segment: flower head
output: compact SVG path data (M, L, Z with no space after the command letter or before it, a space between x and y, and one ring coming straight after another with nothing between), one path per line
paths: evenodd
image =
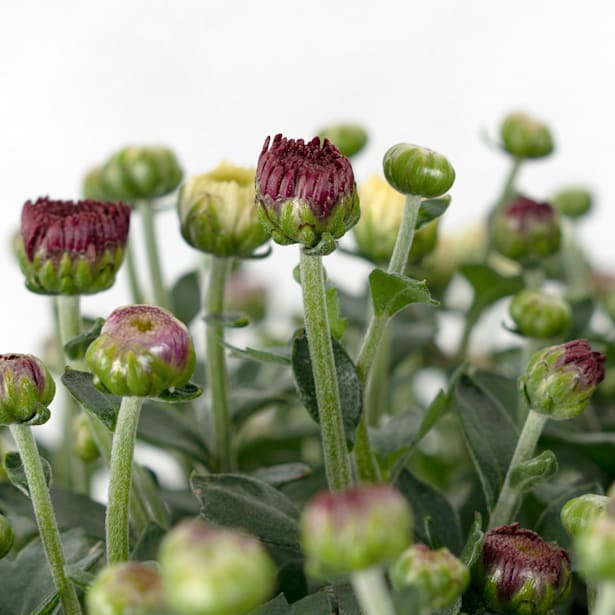
M515 295L510 305L510 313L521 334L531 337L543 339L550 338L563 333L569 329L572 319L571 307L562 299L533 289L524 289Z
M44 294L89 294L98 292L111 286L123 259L130 224L130 208L124 204L87 200L75 202L69 201L56 201L40 197L35 202L29 201L23 207L21 221L21 239L17 247L21 268L26 278L26 285L32 291Z
M593 202L593 196L587 189L580 187L570 187L561 190L553 196L552 201L554 207L563 215L573 219L582 217L591 210Z
M339 150L326 139L322 141L317 136L307 143L302 139L288 139L279 134L272 140L267 138L259 158L256 174L256 202L258 215L261 222L277 243L284 244L299 243L308 248L316 247L326 233L334 239L339 238L359 220L359 202L352 168L348 159L341 154Z
M522 112L517 112L509 115L503 120L500 130L504 148L508 152L517 158L538 158L547 156L553 151L554 145L551 133L547 125Z
M88 348L85 359L94 376L94 383L119 396L155 397L165 390L184 385L188 382L194 370L195 356L192 340L186 326L164 309L147 305L135 305L115 309L105 322L100 335Z
M597 519L606 515L609 502L609 497L596 494L585 494L567 501L562 508L560 515L561 522L566 531L574 537L576 537Z

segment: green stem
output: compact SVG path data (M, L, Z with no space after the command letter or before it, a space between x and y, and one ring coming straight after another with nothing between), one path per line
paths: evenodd
M527 337L524 342L521 353L520 366L520 374L524 374L526 372L527 366L532 355L543 347L545 343L541 339ZM529 409L525 395L518 395L517 415L518 425L521 427L526 421Z
M26 475L30 494L41 539L46 555L49 566L65 615L79 615L81 611L75 588L66 575L65 570L66 565L58 527L37 446L30 428L22 425L11 425L10 430L18 449Z
M144 296L139 280L135 259L133 242L129 236L126 246L125 257L127 274L132 301L135 304L143 304L146 302Z
M350 486L353 482L348 450L346 445L336 371L325 296L324 273L321 256L308 255L301 249L300 264L305 326L310 355L320 421L321 434L327 479L330 490L342 490Z
M537 267L524 270L523 275L525 287L527 289L539 291L542 287L544 280L544 271L540 267Z
M129 507L134 449L140 412L143 402L143 398L137 397L123 397L121 403L111 450L110 475L106 521L106 533L107 565L128 560L129 551Z
M588 269L585 256L579 244L575 238L575 227L566 219L563 225L563 239L561 251L562 258L567 284L567 296L572 300L582 299L588 296L589 292L588 281Z
M226 280L231 266L231 259L213 256L211 259L207 292L204 302L205 312L208 319L206 323L206 370L207 384L214 421L214 445L218 472L229 472L234 468L232 448L231 425L228 385L228 376L225 357L225 351L222 342L224 338L224 324L221 319L224 311L224 300Z
M395 610L381 570L376 567L353 573L351 577L352 586L359 603L361 610L364 615L395 615Z
M519 494L511 485L511 478L513 470L521 463L529 460L535 452L536 446L548 417L530 409L526 420L520 435L501 490L496 504L491 514L489 522L489 528L497 527L511 522L516 512Z
M370 426L378 426L381 417L385 412L389 404L389 388L387 379L391 368L391 352L392 346L391 331L391 327L386 327L382 334L382 337L378 346L376 352L370 373L369 383L366 387L364 397L364 408L367 424Z
M598 592L595 607L591 612L591 615L613 615L615 612L615 582L611 581L604 581L598 585Z
M154 203L151 201L139 201L138 207L142 217L145 246L150 273L155 304L166 309L170 308L169 299L164 285L155 230L155 218Z

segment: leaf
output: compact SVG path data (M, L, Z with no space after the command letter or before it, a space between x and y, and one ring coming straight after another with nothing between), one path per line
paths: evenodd
M166 534L166 530L154 522L150 522L145 529L139 538L133 550L130 555L130 560L139 562L148 561L156 561L160 543Z
M272 383L276 388L263 390L252 387L243 387L232 390L230 397L230 403L232 411L232 420L236 425L240 425L257 412L272 405L281 406L287 406L296 402L297 399L295 386L290 378L278 379L277 383Z
M595 304L593 299L588 297L574 302L570 302L570 306L572 315L572 322L571 327L567 335L567 339L583 338L587 333L587 326L588 326L595 309Z
M312 472L310 467L303 463L294 463L280 464L260 469L252 473L253 477L270 485L277 488L287 484L308 477Z
M191 323L200 311L202 298L201 295L199 273L196 271L190 271L179 277L171 289L171 301L174 315L180 320L187 325Z
M477 561L480 555L484 538L484 533L482 529L482 519L480 514L476 511L475 517L464 546L460 556L461 561L469 568L472 568Z
M550 450L545 450L541 454L530 459L513 467L511 471L510 484L512 489L522 493L529 491L539 484L550 478L556 474L558 470L558 463L555 454Z
M282 548L299 553L298 525L299 511L286 496L263 481L239 474L217 474L204 476L192 475L191 484L193 492L202 504L201 515L209 522L226 527L241 528L259 538L264 544Z
M230 349L232 354L239 357L267 363L273 363L281 365L290 365L290 358L287 356L267 351L255 349L248 347L241 349L226 342L222 341L221 343L226 347Z
M346 319L341 314L337 291L336 287L329 287L326 291L326 303L330 330L333 337L338 340L342 337L346 327Z
M26 496L30 498L29 487L24 467L19 453L15 452L10 452L4 455L3 466L7 474L9 481ZM52 469L50 463L42 457L40 457L47 486L48 488L52 480Z
M203 319L206 323L219 324L225 327L232 328L243 328L249 325L250 321L248 315L241 312L227 312L225 313L214 313L206 314Z
M320 591L306 597L292 605L290 611L291 615L330 615L333 613L329 599L325 591Z
M62 382L67 388L73 397L88 411L98 417L109 430L114 431L121 400L121 398L110 393L105 393L96 388L93 383L93 378L92 374L72 369L67 367L61 378Z
M417 231L432 221L440 217L448 208L451 202L451 197L448 193L439 197L430 199L423 199L421 202L415 227Z
M425 281L418 281L400 274L387 273L379 269L374 269L369 276L369 283L375 316L388 319L407 306L414 303L424 303L438 306L438 301L433 300Z
M98 337L105 322L105 318L97 318L89 329L77 336L67 341L64 345L64 350L68 358L72 360L79 360L83 358L89 345Z
M487 393L469 376L462 375L455 388L454 399L456 408L462 424L464 435L469 453L479 477L488 509L491 510L495 504L500 491L518 439L518 430L508 414L496 400Z
M291 611L289 604L283 594L279 594L277 597L249 613L249 615L290 615Z
M514 423L516 423L518 414L518 402L519 388L517 379L495 372L484 370L478 370L472 374L472 377L483 390L497 400L507 412Z
M333 349L344 429L348 445L352 448L354 444L355 431L359 421L362 408L362 389L354 365L345 350L338 341L332 338ZM318 423L319 419L319 411L308 343L304 330L300 330L294 335L291 353L291 362L293 371L301 400L311 417Z
M168 389L163 392L157 397L167 403L179 403L189 401L198 398L203 392L203 387L193 382L189 382L181 386L175 387L172 391Z

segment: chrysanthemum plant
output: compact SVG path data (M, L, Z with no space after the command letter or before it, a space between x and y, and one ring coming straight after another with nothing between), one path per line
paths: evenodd
M511 166L484 219L451 233L440 225L455 191L454 160L425 147L403 142L390 146L372 177L356 178L351 160L369 145L366 130L354 124L329 125L308 138L267 137L248 168L227 161L185 177L177 156L167 147L130 145L118 150L85 177L82 201L26 195L12 248L25 278L23 301L31 292L49 296L54 327L38 358L16 347L0 349L0 614L96 615L434 615L615 613L615 503L607 490L615 479L615 334L615 277L595 270L575 231L593 206L591 193L566 179L554 194L538 194L518 180L525 166L552 153L555 144L548 126L522 112L504 118L497 145ZM169 235L180 234L196 265L175 281L164 278ZM103 292L126 273L130 296L104 313L90 313L86 295ZM353 277L370 265L362 293L353 294L325 268L342 254ZM275 284L301 286L302 309L276 305L274 323L268 313ZM273 250L296 265L293 280L272 279L267 258ZM176 203L176 225L158 230L156 214L167 203ZM38 438L55 412L60 416L60 438ZM142 226L146 256L138 260L132 234ZM155 471L139 455L143 442L156 450ZM484 316L499 310L501 328Z

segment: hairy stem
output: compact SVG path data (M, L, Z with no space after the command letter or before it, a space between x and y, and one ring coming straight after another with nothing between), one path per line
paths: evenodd
M395 610L381 570L376 567L353 573L351 577L351 584L356 595L362 611L366 615L395 615Z
M138 201L138 207L142 217L145 246L150 273L155 304L166 309L170 308L169 298L164 285L159 255L155 229L155 216L154 203L151 201Z

